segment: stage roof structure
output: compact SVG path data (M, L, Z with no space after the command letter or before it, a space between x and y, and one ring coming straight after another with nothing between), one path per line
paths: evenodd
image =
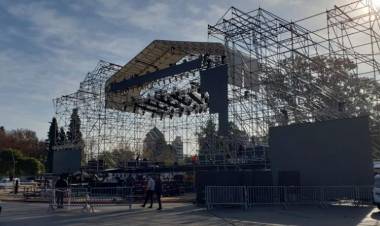
M180 70L191 71L191 69L199 68L201 63L201 56L209 55L214 56L220 56L225 55L225 48L223 44L214 42L173 41L165 40L154 40L111 77L106 81L106 108L130 112L134 111L136 99L140 99L142 90L146 89L151 85L153 80L160 80L156 77L165 77L168 73L165 69L171 68L173 69L171 73L184 73ZM115 84L126 83L133 80L133 85L120 85L125 88L119 88L115 91ZM160 76L154 73L158 72L161 71ZM181 69L172 66L178 65ZM184 66L185 64L188 60L188 66Z
M138 76L166 68L176 63L186 56L198 56L203 54L218 55L224 55L225 49L224 45L222 43L210 42L179 41L162 40L154 40L110 78L107 82L107 84L114 82L119 82L125 79L128 79L132 76Z

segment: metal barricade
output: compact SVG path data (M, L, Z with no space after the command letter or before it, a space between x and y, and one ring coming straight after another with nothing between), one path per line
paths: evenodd
M67 204L68 208L75 207L82 207L85 209L91 208L89 201L89 193L87 188L73 188L66 190L67 196Z
M100 187L98 188L90 188L89 191L90 202L92 206L96 206L107 205L111 204L126 205L130 208L132 207L133 199L133 191L132 187L110 187L102 188L104 187Z
M328 205L329 204L340 204L353 203L356 199L356 197L355 186L327 186L323 188L324 198L324 204Z
M47 197L49 204L49 210L54 210L61 207L57 202L57 195L59 192L63 192L63 203L62 208L64 207L68 209L75 207L80 207L84 210L88 211L93 212L95 207L114 204L121 205L127 205L131 209L133 201L133 191L132 187L103 187L99 188L81 188L59 189L46 189L43 196Z
M286 205L299 204L297 205L314 204L321 205L323 201L323 189L320 187L313 187L291 186L286 186L288 187L284 187L284 196L285 200L284 201Z
M255 204L281 204L284 202L284 198L282 190L283 190L283 187L265 186L247 186L247 197L248 207L252 207Z
M358 205L366 205L373 204L373 186L358 186L360 187L356 187L356 196L357 194L356 200L358 201Z
M206 189L205 195L207 207L209 209L215 206L216 205L236 205L241 206L245 208L247 208L246 194L246 187L244 186L207 186Z
M252 207L255 205L267 204L272 205L282 205L285 207L289 205L315 205L326 206L330 204L343 204L366 205L371 204L373 199L372 192L372 186L317 186L313 187L303 186L206 186L206 204L207 208L211 208L216 205L240 205L246 207Z

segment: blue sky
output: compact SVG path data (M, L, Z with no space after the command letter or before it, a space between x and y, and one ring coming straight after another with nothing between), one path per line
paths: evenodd
M207 24L214 24L231 5L246 11L256 9L259 5L286 19L298 19L324 10L345 1L313 0L247 0L231 1L217 0L209 1L205 0L151 1L137 0L133 1L121 0L69 0L61 1L1 0L0 5L0 122L6 129L27 128L36 131L41 140L46 137L49 122L54 114L52 99L61 95L74 92L78 87L86 72L91 71L100 59L123 65L154 39L207 41Z

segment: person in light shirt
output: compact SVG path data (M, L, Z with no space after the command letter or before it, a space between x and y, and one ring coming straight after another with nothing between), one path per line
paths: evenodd
M145 206L148 200L150 200L150 204L149 208L152 208L153 204L153 196L155 189L155 182L151 176L149 176L148 179L146 195L144 203L142 206L142 207L146 207Z

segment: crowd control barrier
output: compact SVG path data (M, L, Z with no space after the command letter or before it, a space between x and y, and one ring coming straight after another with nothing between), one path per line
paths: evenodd
M134 199L132 187L97 187L93 188L84 188L54 189L47 189L44 193L45 197L48 197L49 203L49 210L54 210L58 208L65 208L70 209L74 207L80 207L89 212L93 212L95 208L100 206L119 205L125 205L131 207ZM63 195L63 205L59 204L57 198L61 192Z
M254 207L256 205L261 205L265 204L270 205L281 205L285 207L289 205L305 205L307 204L325 206L333 204L352 204L357 206L362 205L367 205L372 203L372 186L316 186L312 187L300 186L207 186L205 192L205 199L207 208L212 208L215 206L240 206L244 208Z

